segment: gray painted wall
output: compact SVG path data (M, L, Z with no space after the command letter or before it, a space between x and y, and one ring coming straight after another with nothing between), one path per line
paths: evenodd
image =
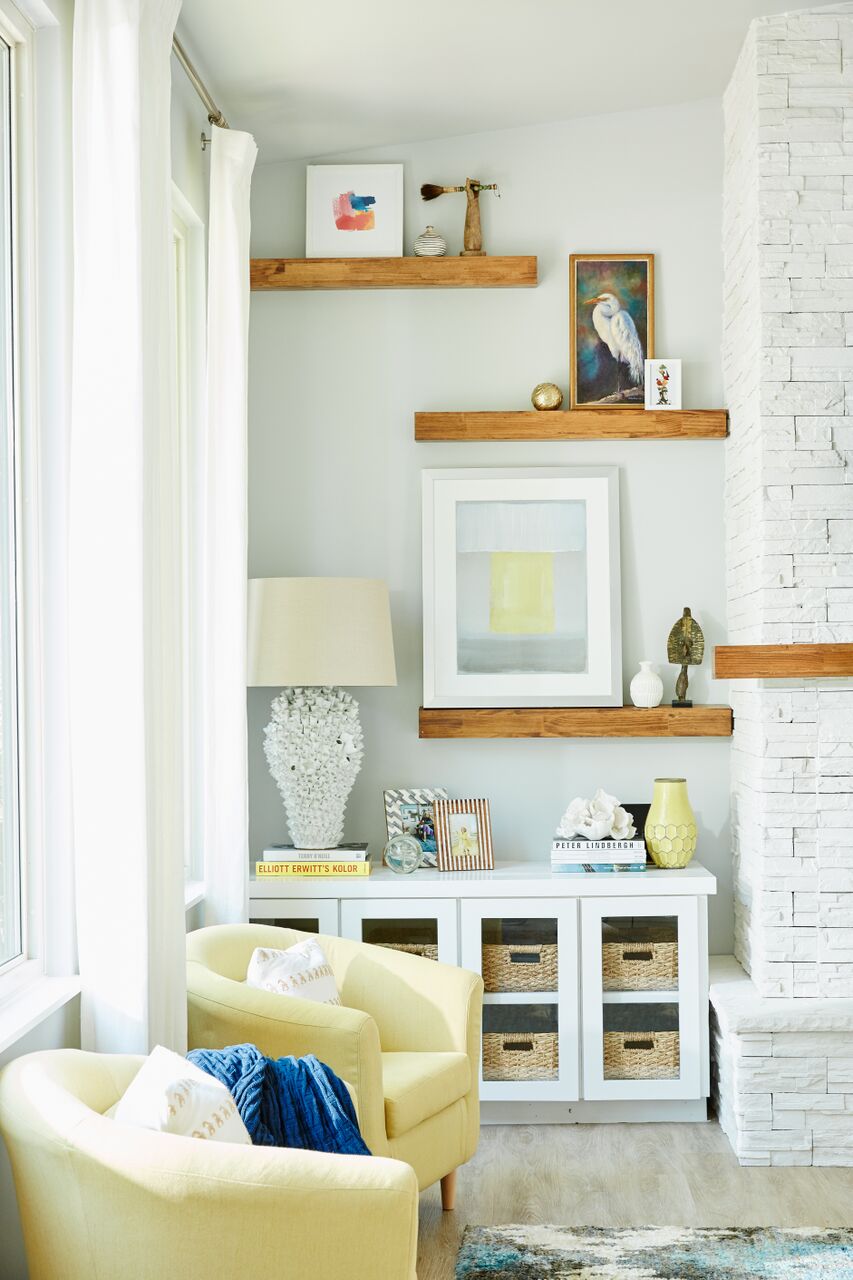
M567 444L414 444L415 409L524 408L535 382L554 379L566 390L568 333L567 264L570 251L655 251L657 352L683 358L685 407L720 407L722 133L720 104L711 101L385 149L337 159L405 163L406 251L429 219L447 235L452 253L460 249L465 197L446 196L426 207L417 195L421 182L456 183L468 175L500 183L503 198L482 197L486 250L497 253L538 253L541 283L536 290L271 293L253 295L251 325L250 440L250 575L378 575L390 585L399 680L397 689L360 690L367 754L348 809L346 838L384 842L383 787L444 783L453 794L490 797L496 858L534 860L547 857L550 836L567 802L602 785L626 801L649 799L654 776L685 773L700 826L699 856L720 878L720 894L712 906L712 951L732 950L727 740L419 742L416 717L421 698L420 470L424 467L617 464L621 473L624 691L641 658L665 661L665 636L686 603L705 628L708 650L724 639L723 452L720 442L630 442ZM257 256L304 255L304 164L259 165L253 182L253 253ZM283 810L263 757L262 737L273 690L249 691L251 854L287 837ZM726 685L710 680L708 662L692 683L694 700L727 701ZM663 664L667 699L673 696L674 670Z

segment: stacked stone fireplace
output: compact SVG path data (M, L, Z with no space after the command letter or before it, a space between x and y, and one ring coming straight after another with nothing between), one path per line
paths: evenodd
M755 20L724 99L726 164L723 219L725 282L724 369L731 435L727 445L727 584L730 644L853 641L853 211L853 3ZM747 992L730 978L714 990L720 1114L741 1158L756 1163L853 1163L853 681L733 682L732 820L735 875L735 955L753 983Z

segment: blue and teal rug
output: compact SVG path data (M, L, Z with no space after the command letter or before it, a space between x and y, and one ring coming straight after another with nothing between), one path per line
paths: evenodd
M456 1280L748 1280L754 1276L766 1280L853 1280L853 1231L845 1229L703 1228L656 1227L612 1229L608 1228L510 1225L497 1227L468 1227L465 1231L456 1266Z

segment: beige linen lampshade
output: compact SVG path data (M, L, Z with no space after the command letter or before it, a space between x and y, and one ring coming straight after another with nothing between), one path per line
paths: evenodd
M397 685L387 585L379 579L299 577L250 579L248 598L249 633L248 644L248 685L282 688L296 686L384 686Z

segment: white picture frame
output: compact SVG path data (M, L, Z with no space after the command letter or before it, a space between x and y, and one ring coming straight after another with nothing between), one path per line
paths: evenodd
M308 165L306 171L306 258L367 258L402 257L403 251L403 164L373 164L369 165Z
M656 358L644 360L644 405L646 410L663 411L680 410L682 406L682 396L681 359Z
M425 707L506 707L622 705L621 613L618 467L518 468L426 470L422 475L423 521L423 703ZM521 630L516 626L510 600L510 626L503 625L504 596L496 605L496 561L504 592L506 568L517 570L518 553L544 559L536 568L537 575L552 558L550 594L552 626L540 616L539 594ZM575 546L560 542L567 519L574 530ZM505 662L510 646L512 662Z

